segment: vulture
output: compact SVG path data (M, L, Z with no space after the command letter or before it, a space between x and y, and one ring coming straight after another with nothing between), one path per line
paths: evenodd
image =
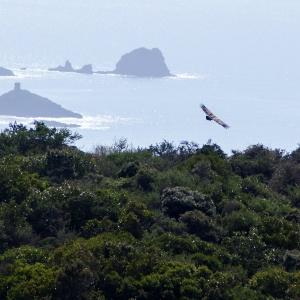
M200 106L202 109L206 114L206 120L210 121L213 120L226 129L230 127L231 126L229 126L221 120L214 115L204 104L200 104Z

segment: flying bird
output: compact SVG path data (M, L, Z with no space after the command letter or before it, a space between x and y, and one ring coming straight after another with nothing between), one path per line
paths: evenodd
M207 116L206 115L206 120L210 120L209 121L213 120L226 129L230 127L231 126L229 126L221 120L214 115L204 104L200 104L200 106L204 112L205 112Z

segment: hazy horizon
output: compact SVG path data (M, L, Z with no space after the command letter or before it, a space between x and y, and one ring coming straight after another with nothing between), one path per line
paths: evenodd
M50 99L69 109L89 116L97 113L118 120L129 118L146 118L153 119L156 126L148 136L160 143L161 135L154 136L161 130L164 138L174 140L184 138L205 141L209 138L228 149L242 148L253 143L264 143L268 146L292 149L300 142L297 135L300 125L298 114L300 106L300 40L300 2L289 0L234 1L208 0L123 1L119 0L107 1L89 0L85 1L47 0L24 1L18 0L2 0L0 4L1 17L0 21L1 59L0 66L16 70L25 67L29 70L15 79L0 78L0 94L7 92L15 81L21 81L24 88ZM66 60L70 61L75 69L91 63L94 70L112 70L122 55L140 47L159 48L162 52L169 70L174 74L185 74L187 78L180 80L136 81L120 78L49 75L43 71L64 64ZM90 144L93 136L124 136L146 144L146 137L138 128L118 126L114 130L110 127L105 133L83 132ZM199 106L200 101L204 103L232 126L226 133L208 123L203 122ZM172 126L173 122L182 122L182 124ZM144 105L148 110L144 114Z
M174 72L211 74L232 75L254 76L258 71L265 72L264 77L282 77L286 79L295 74L299 75L300 63L298 57L300 49L299 33L300 29L300 3L293 1L264 0L256 1L187 0L189 1L165 0L163 6L158 0L150 1L98 1L92 0L84 1L41 1L2 0L0 4L1 16L0 29L2 66L9 67L13 64L20 67L26 65L48 67L51 62L54 66L68 59L76 66L91 63L98 68L112 68L121 55L141 46L149 48L157 47L162 50L168 65Z

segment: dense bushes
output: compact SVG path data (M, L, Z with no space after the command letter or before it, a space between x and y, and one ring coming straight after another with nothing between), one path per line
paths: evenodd
M125 138L110 147L100 145L91 153L85 153L70 145L81 137L66 130L50 129L42 123L36 122L31 129L14 123L0 134L0 299L230 299L300 299L300 152L298 148L290 154L278 149L273 150L260 145L251 146L244 151L235 151L228 157L217 144L209 143L201 147L196 143L184 141L177 146L173 142L164 141L145 149L129 147Z
M215 206L212 200L207 196L203 195L196 191L191 190L183 187L176 187L172 188L168 188L163 191L161 197L162 207L162 211L166 214L173 218L178 219L180 215L184 214L185 212L197 209L201 211L210 216L214 215L216 211Z

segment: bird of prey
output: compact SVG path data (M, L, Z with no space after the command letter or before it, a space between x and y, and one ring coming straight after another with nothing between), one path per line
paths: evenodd
M206 120L210 121L213 120L226 129L230 127L221 120L214 115L204 104L200 104L200 106L204 112L205 112L207 116L206 115Z

